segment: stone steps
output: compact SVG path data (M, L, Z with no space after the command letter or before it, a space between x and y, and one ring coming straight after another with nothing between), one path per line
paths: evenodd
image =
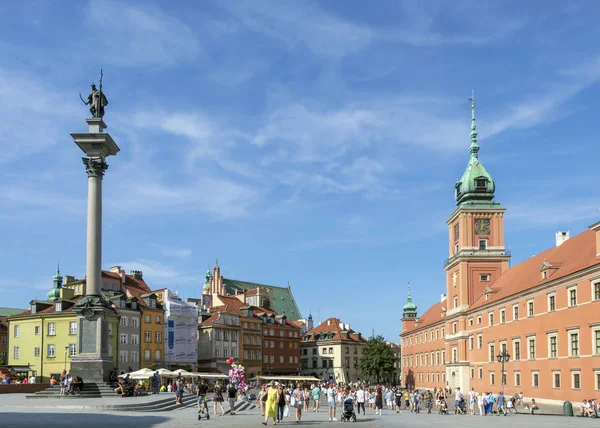
M85 383L83 390L80 394L70 394L61 396L59 387L50 388L37 392L34 394L25 396L28 399L46 399L50 398L61 399L94 398L108 397L117 396L110 384L105 384Z

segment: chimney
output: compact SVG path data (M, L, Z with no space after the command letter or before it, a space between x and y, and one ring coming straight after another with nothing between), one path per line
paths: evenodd
M140 270L134 270L130 271L131 275L136 279L141 280L143 279L143 272Z
M362 335L359 331L357 334L359 340L363 339L362 338Z
M444 302L445 301L447 297L445 293L443 293L442 295L441 293L440 302Z
M558 231L560 232L556 232L556 247L560 246L563 243L569 239L569 232L564 232Z

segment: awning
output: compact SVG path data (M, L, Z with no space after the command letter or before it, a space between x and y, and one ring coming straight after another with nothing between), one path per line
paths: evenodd
M280 376L257 376L249 380L279 381L280 380L285 381L312 381L317 382L321 380L317 378L310 376L289 376L284 375Z
M206 379L213 378L217 378L224 379L229 378L229 376L225 374L213 373L203 373L199 372L201 373L191 373L194 375L201 378L208 378Z
M27 373L34 370L29 366L19 366L13 365L15 366L3 366L7 368L8 368L14 372L19 373Z

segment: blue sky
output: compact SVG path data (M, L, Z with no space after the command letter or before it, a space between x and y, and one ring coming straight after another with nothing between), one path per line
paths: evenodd
M338 317L368 335L372 330L397 340L408 280L420 312L436 301L445 290L443 262L448 250L445 220L454 209L453 186L468 162L470 111L467 97L475 90L482 161L497 183L496 199L506 205L506 240L516 263L553 245L556 230L578 233L600 218L597 183L600 58L597 21L600 7L592 2L483 2L385 1L365 9L365 2L143 2L55 2L3 3L0 15L0 212L1 306L26 307L31 299L45 297L58 259L64 274L85 275L86 176L80 153L68 133L85 131L88 112L78 99L104 68L104 89L109 101L105 121L122 152L110 159L104 182L104 269L114 265L143 270L150 287L178 287L183 297L199 296L205 270L218 258L225 277L277 285L290 284L303 314Z

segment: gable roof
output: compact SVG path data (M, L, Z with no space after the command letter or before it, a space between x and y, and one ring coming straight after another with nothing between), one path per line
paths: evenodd
M510 296L564 277L600 263L596 255L596 236L594 230L587 230L565 241L559 246L550 248L508 269L491 285L491 289L496 292L488 295L487 301L484 294L480 295L468 311L476 310L483 306L499 301ZM542 278L540 266L552 265L552 269L548 269L547 278Z
M272 295L272 299L271 306L277 313L286 315L290 320L297 320L302 318L300 311L289 287L281 287L254 283L225 278L222 279L228 294L235 294L236 290L246 291L260 287L270 288Z
M316 334L327 333L333 333L333 337L327 340L337 341L338 340L347 340L359 342L365 342L368 340L361 335L359 339L359 334L350 328L346 330L341 327L340 324L344 324L337 318L331 317L321 323L316 327L309 331L304 335L305 341L315 341ZM345 331L349 332L348 338L344 338L341 333Z

